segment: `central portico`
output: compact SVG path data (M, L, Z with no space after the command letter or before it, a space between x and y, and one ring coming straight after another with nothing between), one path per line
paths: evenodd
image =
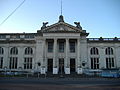
M38 30L38 36L39 36L37 41L41 43L38 44L38 47L39 49L39 46L43 46L42 45L39 45L43 43L43 45L44 47L41 48L43 51L39 57L42 59L38 61L40 62L42 66L41 67L41 72L43 75L46 72L52 72L53 74L57 74L61 73L70 74L71 72L75 72L79 73L77 69L82 67L82 60L81 53L85 53L81 51L83 46L87 48L85 44L86 42L86 36L89 34L84 30L82 30L82 27L81 27L79 22L74 22L76 23L76 27L73 26L64 22L63 17L64 16L60 16L59 18L59 22L50 26L45 26L49 23L43 23L43 27L42 25L41 30ZM80 43L82 42L83 44ZM85 54L84 56L86 56ZM43 73L42 72L43 70Z

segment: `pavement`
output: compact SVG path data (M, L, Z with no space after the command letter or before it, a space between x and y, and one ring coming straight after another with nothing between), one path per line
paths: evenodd
M108 79L110 78L35 78L31 77L27 78L23 77L0 77L0 90L97 90L95 89L102 90L120 90L120 78L116 79L112 78Z

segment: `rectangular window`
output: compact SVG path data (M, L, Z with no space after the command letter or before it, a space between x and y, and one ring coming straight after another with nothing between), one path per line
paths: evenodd
M19 39L20 37L20 35L10 35L10 38L13 39Z
M106 58L106 68L109 69L114 68L115 64L114 63L114 58Z
M17 65L18 61L17 63L18 60L17 59L19 58L15 57L10 57L9 68L12 69L17 69Z
M53 52L53 42L48 42L48 52Z
M34 38L34 35L30 34L32 35L25 35L25 38Z
M19 39L20 37L20 35L16 35L16 38Z
M75 42L70 42L70 51L71 53L75 53Z
M94 66L93 65L93 58L91 58L91 68L92 70Z
M99 58L91 58L91 69L99 69Z
M6 35L0 35L0 39L5 39L6 37Z
M0 57L0 69L4 68L3 67L3 57Z
M24 69L32 69L32 58L30 57L26 57L28 58L24 58Z
M59 42L59 52L63 53L64 51L64 42Z

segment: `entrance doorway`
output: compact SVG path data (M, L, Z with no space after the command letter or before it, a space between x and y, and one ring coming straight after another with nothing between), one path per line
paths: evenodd
M48 59L48 72L53 72L53 59Z
M59 73L61 73L61 75L64 71L64 60L65 59L61 58L59 60Z
M75 72L75 59L70 59L70 72Z

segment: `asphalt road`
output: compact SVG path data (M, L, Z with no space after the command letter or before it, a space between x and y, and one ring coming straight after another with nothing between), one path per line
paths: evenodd
M103 90L120 90L120 79L114 79L98 78L45 78L47 79L43 78L22 78L18 77L20 78L12 77L14 78L9 77L3 78L1 76L0 81L0 90L82 90L80 89L89 90L97 90L95 89Z

